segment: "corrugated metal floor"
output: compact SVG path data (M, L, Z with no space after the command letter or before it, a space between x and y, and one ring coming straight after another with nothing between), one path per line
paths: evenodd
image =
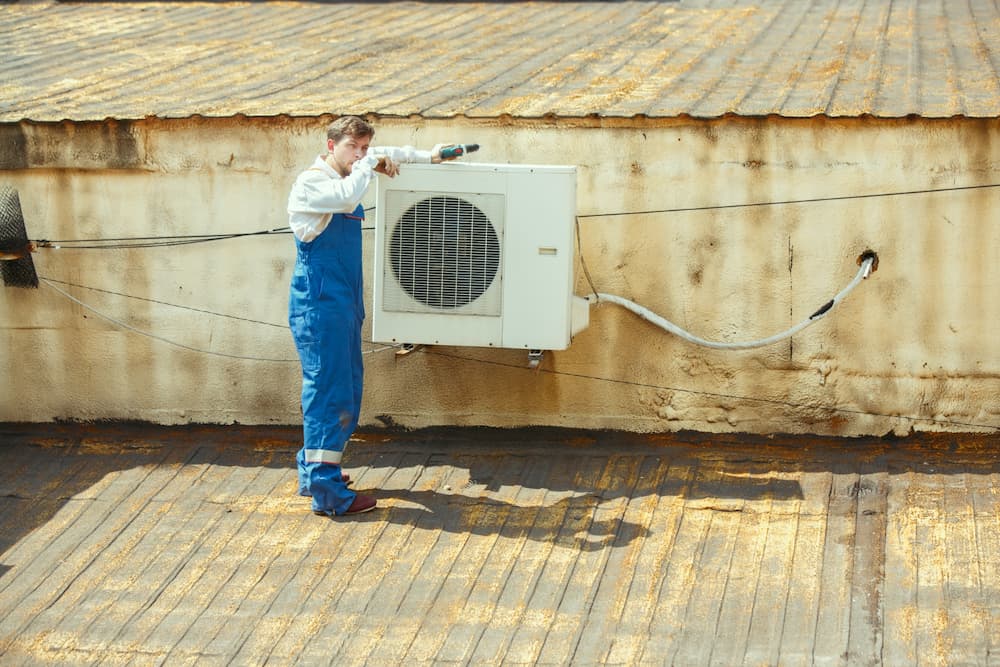
M600 665L872 664L983 665L1000 663L1000 474L996 437L939 435L892 440L688 435L649 437L550 430L505 432L470 430L365 435L352 444L347 465L361 489L373 489L383 509L351 519L315 517L295 491L295 428L179 428L4 425L0 429L0 664L76 664Z

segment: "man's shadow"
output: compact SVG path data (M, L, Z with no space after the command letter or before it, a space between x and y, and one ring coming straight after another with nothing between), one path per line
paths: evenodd
M356 446L345 460L345 469L354 476L356 490L378 498L380 510L363 520L380 520L427 529L532 540L589 551L622 546L651 535L651 516L654 512L678 510L690 502L725 511L738 511L748 502L770 499L780 501L802 499L800 483L770 474L760 465L756 475L747 476L745 463L722 464L713 460L709 466L688 448L664 448L642 452L604 452L590 448L535 448L495 442L435 440L431 447L415 447L403 437L394 451Z
M515 541L530 540L587 552L626 545L649 534L648 527L629 519L619 510L602 507L597 499L591 496L567 497L545 505L521 505L514 501L443 494L435 491L385 490L376 489L369 492L379 500L379 511L363 517L368 520L386 521L425 530L465 533Z
M692 503L734 512L742 503L767 498L778 500L801 498L799 484L761 471L748 477L746 471L755 464L736 459L721 462L690 446L642 447L615 441L614 446L573 444L573 432L527 433L521 430L488 432L476 428L386 435L370 443L351 443L344 468L355 474L355 489L376 496L381 510L356 520L378 520L430 529L532 540L589 551L622 546L651 535L650 515L662 502ZM301 444L300 427L197 426L162 428L139 424L65 424L21 425L7 424L0 428L0 454L6 466L0 481L0 555L51 518L70 501L88 503L101 482L123 471L166 467L179 471L195 466L286 468L291 490L295 487L294 457ZM9 566L0 563L1 577Z

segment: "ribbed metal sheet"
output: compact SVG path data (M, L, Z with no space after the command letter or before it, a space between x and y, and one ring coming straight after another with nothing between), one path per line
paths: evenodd
M739 115L923 117L1000 117L1000 11L993 0L953 2L910 0L682 0L678 2L603 2L181 3L12 4L0 9L0 122L207 116L355 113L426 117L654 117Z
M298 496L294 462L302 431L293 427L189 426L166 429L140 424L4 424L0 473L0 665L180 664L389 666L506 665L995 665L998 629L1000 478L995 435L917 433L904 438L841 440L803 436L659 434L647 437L568 429L443 429L358 433L344 461L358 491L377 496L378 508L368 515L330 519L311 515L309 499Z

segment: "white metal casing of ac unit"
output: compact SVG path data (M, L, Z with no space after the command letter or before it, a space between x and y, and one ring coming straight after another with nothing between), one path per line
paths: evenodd
M588 326L589 303L573 294L576 187L576 167L569 166L515 165L450 162L436 165L404 164L396 178L379 177L377 187L372 336L374 342L556 350L566 349L574 334Z

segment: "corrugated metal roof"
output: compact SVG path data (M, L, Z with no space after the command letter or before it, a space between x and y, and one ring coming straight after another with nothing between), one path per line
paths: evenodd
M314 115L345 112L427 117L635 117L718 117L723 115L850 116L1000 117L1000 11L993 0L946 2L847 0L682 0L678 2L631 2L151 3L13 4L0 9L0 121L251 115Z

